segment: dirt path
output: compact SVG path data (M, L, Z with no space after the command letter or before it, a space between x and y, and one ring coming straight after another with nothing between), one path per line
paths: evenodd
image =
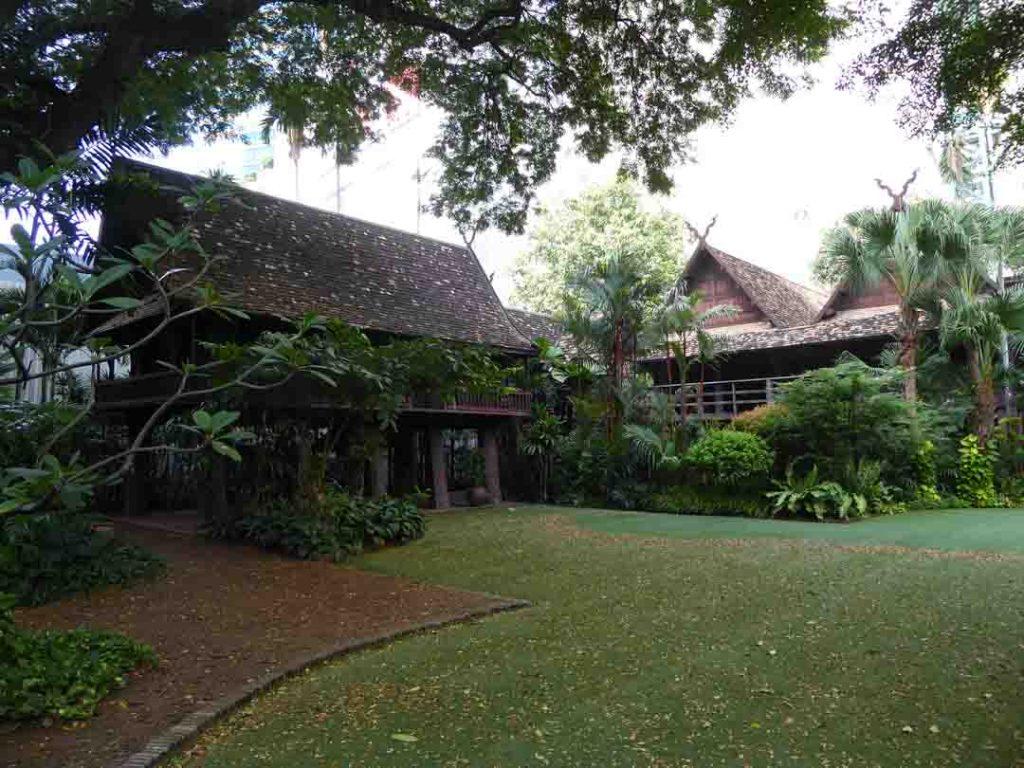
M419 584L405 579L359 571L325 563L302 562L270 556L250 547L214 544L196 538L149 531L129 531L124 535L168 558L168 574L161 580L127 589L114 588L15 613L20 626L38 628L70 628L82 626L115 630L152 645L160 657L159 668L136 674L126 687L103 702L97 716L82 724L4 726L0 732L0 766L105 766L143 747L153 737L193 711L274 670L351 639L453 617L471 609L491 607L500 601L485 595Z

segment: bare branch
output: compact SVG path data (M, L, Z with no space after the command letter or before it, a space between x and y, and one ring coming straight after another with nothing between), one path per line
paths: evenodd
M888 185L884 183L878 178L875 179L877 186L886 192L892 201L891 206L892 210L896 212L901 212L905 210L906 206L905 198L911 184L916 180L919 169L915 169L908 179L904 182L899 193L895 193Z

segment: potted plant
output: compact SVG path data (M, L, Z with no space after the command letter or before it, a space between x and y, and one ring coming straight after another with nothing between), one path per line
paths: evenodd
M484 458L480 450L474 450L467 457L466 473L470 483L467 495L467 500L471 506L482 506L491 502L491 497L486 487Z

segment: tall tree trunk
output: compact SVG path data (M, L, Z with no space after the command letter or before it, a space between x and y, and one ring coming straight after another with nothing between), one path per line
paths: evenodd
M973 418L975 431L980 445L984 446L992 432L995 423L996 401L994 384L991 377L983 375L979 351L971 346L968 350L968 367L975 393L975 411Z
M621 391L623 364L623 322L620 318L616 322L613 340L613 357L612 361L613 369L613 391L611 395L611 408L608 437L611 438L621 422L619 395Z
M917 349L917 313L913 307L903 306L901 310L901 341L900 364L904 371L903 396L906 401L912 403L916 402L917 396L917 376L916 371Z

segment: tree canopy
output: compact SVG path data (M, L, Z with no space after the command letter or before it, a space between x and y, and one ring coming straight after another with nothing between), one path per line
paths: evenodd
M592 188L554 209L544 211L531 235L531 247L517 257L514 273L515 288L514 301L545 314L558 314L565 308L566 298L580 297L580 277L617 259L646 285L646 294L653 298L642 311L653 310L677 280L683 265L685 230L682 218L668 212L645 210L637 184L621 179L606 185Z
M912 0L902 25L857 60L850 73L850 80L863 82L872 92L897 81L905 81L911 90L901 105L901 121L915 134L949 134L976 121L987 113L995 115L1001 124L1000 159L1008 164L1024 162L1024 31L1024 6L1017 0Z
M726 117L754 85L785 96L798 85L791 65L816 61L848 22L847 14L824 0L790 3L731 0L643 2L639 0L88 0L4 0L0 5L0 65L4 95L0 102L0 171L11 171L20 155L39 155L38 141L56 155L90 144L103 157L114 148L161 147L195 133L229 133L232 116L263 106L272 121L345 162L371 137L367 125L395 103L389 87L398 83L447 115L433 152L444 168L432 209L467 228L493 225L520 232L533 189L551 175L561 140L568 137L587 158L596 160L617 149L652 190L668 189L667 168L684 154L688 136L700 125Z

